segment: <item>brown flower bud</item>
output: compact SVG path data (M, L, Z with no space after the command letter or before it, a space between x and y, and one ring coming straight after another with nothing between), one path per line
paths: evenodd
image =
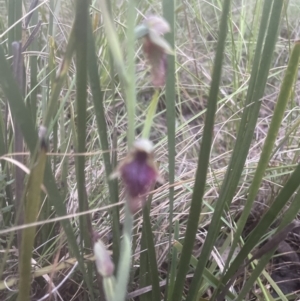
M156 16L150 16L145 20L145 24L148 29L148 34L144 37L143 48L147 58L148 62L151 66L151 70L152 82L155 87L159 87L164 85L166 76L167 68L167 59L166 54L172 54L172 50L168 43L160 36L170 31L169 25L163 18Z
M96 261L96 265L98 273L103 277L108 277L113 275L114 271L114 264L112 260L108 251L103 243L99 238L95 243L94 246L94 253Z

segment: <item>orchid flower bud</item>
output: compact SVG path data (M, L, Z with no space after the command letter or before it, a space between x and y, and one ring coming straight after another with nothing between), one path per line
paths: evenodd
M99 239L95 242L94 247L94 253L96 261L96 265L98 273L103 277L109 277L113 275L114 271L114 264L106 247L100 239Z
M132 149L125 158L118 166L116 172L112 174L111 178L115 178L116 176L120 176L124 184L127 195L127 200L129 208L132 214L136 213L137 211L145 205L146 201L146 196L149 192L156 182L163 182L161 178L158 170L154 161L154 157L153 146L152 142L146 139L140 139L135 142Z
M150 16L145 20L145 24L148 29L148 34L144 38L143 49L147 57L148 62L151 66L151 70L152 82L155 87L159 87L164 85L166 76L167 68L167 59L166 54L173 54L172 50L170 46L165 39L161 36L166 33L170 31L170 27L168 23L162 18L157 16Z

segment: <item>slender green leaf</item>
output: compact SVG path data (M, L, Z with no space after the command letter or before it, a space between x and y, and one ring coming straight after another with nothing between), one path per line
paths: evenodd
M7 62L5 56L2 46L0 46L0 82L2 89L4 93L8 99L10 107L17 121L22 132L24 138L27 144L32 146L33 151L37 142L37 132L34 125L30 115L24 114L27 110L26 106L22 100L22 97L20 91L14 78Z
M128 4L127 27L127 78L128 84L125 89L127 110L128 122L128 129L127 138L128 142L127 143L129 148L131 148L135 139L135 122L136 116L135 118L136 106L136 86L135 63L135 34L134 29L135 31L136 13L136 0L130 0Z
M211 286L215 288L219 287L220 283L219 284L219 279L212 274L206 267L203 272L203 276L208 282ZM192 255L190 259L190 265L195 268L196 268L198 263L198 259L194 256ZM177 241L174 242L174 247L177 251L181 253L183 248L182 244L181 244ZM229 292L227 292L226 296L229 300L233 300L235 299L235 295L233 293Z
M87 150L85 148L86 138L86 108L87 88L86 84L87 78L87 29L88 7L84 1L78 0L76 2L76 14L74 26L76 51L76 102L77 120L76 124L77 128L77 153L83 153ZM80 212L88 210L88 205L85 187L85 156L76 156L76 173L79 209ZM86 239L92 234L88 231L90 225L87 224L87 220L85 216L79 217L80 223L81 239L84 240L86 247L91 248L90 239Z
M212 248L220 229L221 223L220 217L223 213L225 206L230 204L236 190L251 143L258 116L261 101L267 80L271 62L271 57L270 53L272 53L276 42L280 20L280 16L282 7L282 1L275 1L271 13L269 25L267 31L258 71L255 66L252 72L253 80L249 85L246 102L246 105L252 103L254 104L247 106L244 110L238 135L234 150L225 177L216 206L209 231L199 259L200 266L202 270L204 265L205 265ZM265 34L264 29L261 29L259 36L260 41ZM202 275L197 273L197 277L194 278L194 282L202 280L196 278ZM263 11L266 13L267 6L266 4ZM261 49L256 50L261 54Z
M117 68L121 79L123 82L124 86L126 86L128 82L128 79L126 71L122 52L120 44L115 30L114 25L111 19L111 15L109 14L109 10L108 10L106 1L100 1L99 3L102 13L104 24L105 25L106 37ZM134 22L135 18L132 20L126 20L129 22ZM131 33L129 33L129 41L131 41L130 37ZM133 0L130 0L129 3L132 3ZM128 6L128 10L130 11L130 9ZM128 30L129 32L129 28L127 28Z
M95 44L92 33L92 27L89 21L88 28L88 63L89 79L92 93L93 97L93 102L95 110L98 132L103 152L103 157L105 168L106 176L108 183L108 185L111 205L118 202L118 184L117 180L109 180L112 171L110 155L107 151L109 148L107 133L107 128L105 116L104 103L104 96L100 86L100 82L97 65L97 59L95 51ZM112 229L113 233L113 252L114 262L116 266L118 261L120 242L119 210L117 206L112 209L113 223Z
M76 127L77 125L77 153L84 153L86 150L86 109L87 87L87 44L88 22L88 6L85 0L76 0L76 7L74 27L76 57L76 98L77 120ZM85 180L85 156L76 156L76 169L77 189L79 208L79 212L87 211L89 207L87 196ZM79 217L80 234L82 244L82 253L84 253L84 249L91 250L92 248L92 241L93 233L90 215L84 215ZM89 288L93 287L93 263L87 263L88 286ZM89 298L94 299L93 291L89 290Z
M300 166L298 165L286 184L282 189L270 208L264 215L261 219L258 224L253 231L252 231L240 252L238 254L233 262L224 276L223 281L224 284L227 283L237 269L241 266L243 261L248 255L251 251L259 242L259 241L266 231L270 226L277 218L280 212L294 193L298 187L300 183Z
M178 254L177 249L176 249L173 244L173 248L171 262L170 274L168 286L168 296L171 296L174 289L175 282L176 278L176 272L178 261ZM179 237L179 221L177 220L175 221L174 236L174 240L178 241Z
M223 57L227 31L227 18L230 6L230 1L228 0L224 2L219 31L219 37L213 72L212 79L208 100L207 117L206 115L204 130L196 174L196 176L190 210L183 247L182 255L180 259L175 285L171 300L176 301L181 301L185 277L188 270L190 258L192 251L197 229L198 229L198 221L201 209L206 182L206 176L209 160L211 145L214 122L214 118L217 104ZM196 293L198 286L198 280L195 276L191 288L189 291L188 297L190 300L197 295ZM206 259L205 262L199 262L196 270L201 276L205 266Z
M23 96L24 95L26 82L24 63L22 52L22 46L21 42L15 42L15 40L12 44L13 56L13 72L19 88ZM24 189L24 180L25 176L24 171L16 167L14 172L15 178L15 208L17 213L17 224L21 225L24 221L24 206L22 200L23 193ZM19 153L23 151L24 145L22 134L18 124L15 118L13 118L14 128L14 152ZM18 248L20 252L21 238L21 231L17 231ZM13 157L22 164L23 162L23 158L20 154Z
M143 138L149 139L151 128L153 122L154 116L156 112L157 106L159 99L159 91L157 90L155 90L155 92L153 96L150 104L148 110L146 118L144 125L142 134Z
M131 261L131 241L133 225L133 216L130 211L127 204L125 206L125 219L123 229L123 237L121 242L120 257L117 273L116 288L115 286L116 293L114 297L114 301L124 301L127 292L127 288L130 271Z
M135 64L135 52L134 48L135 42L135 31L134 33L136 17L136 4L135 0L129 0L128 4L127 13L127 58L128 64L126 81L124 77L123 83L125 91L128 121L127 145L130 150L135 139L135 123L136 101L136 87ZM116 291L117 291L114 301L122 301L125 299L130 272L131 260L131 243L133 223L133 216L128 207L128 203L125 206L125 219L123 231L123 238L121 243L120 258L117 273ZM113 35L115 34L112 28L107 34ZM105 18L107 21L107 30L109 23L109 15ZM115 61L116 59L113 48L111 48ZM119 76L123 76L121 68ZM121 64L120 60L115 62L120 65ZM101 8L105 8L104 3ZM117 43L114 47L119 47ZM120 47L118 51L121 51Z
M142 227L141 246L140 260L139 279L140 287L142 288L151 285L151 280L149 271L150 271L149 263L147 246L146 235L146 231L144 226ZM147 292L149 293L142 294L140 297L140 301L152 301L152 296L151 292Z
M286 232L285 237L288 233L288 231L291 231L296 228L299 228L300 226L298 222L295 222L288 225L285 224L289 222L291 222L297 215L298 210L299 212L300 206L300 195L299 192L293 203L295 204L293 209L297 209L297 211L294 210L290 212L289 216L285 220L281 222L278 228L274 237L278 236L279 239L277 240L272 249L265 253L258 263L251 275L239 293L239 295L236 299L237 301L241 301L246 295L249 291L265 267L268 263L275 252L280 241L284 240L286 238L284 237L279 237L281 232ZM260 249L262 249L266 246L264 246ZM289 230L284 230L287 229Z
M237 224L237 228L234 239L232 243L232 250L235 249L239 239L247 220L252 208L252 206L258 191L265 172L268 166L269 161L272 151L284 114L287 103L290 98L291 93L295 80L297 73L299 63L300 55L300 43L297 43L293 49L291 56L278 98L268 132L261 155L253 180L249 189L249 193L246 201L244 209L240 218Z
M175 91L176 87L175 68L175 56L171 55L168 55L167 62L168 70L167 68L166 89L165 93L166 99L167 122L168 144L168 155L169 189L169 251L171 251L171 241L173 229L173 218L174 196L174 185L173 185L175 178L175 132L176 112L175 108L176 104L176 95ZM163 8L163 13L164 17L170 26L170 32L165 35L166 42L168 42L172 49L175 49L175 0L162 0ZM171 295L165 294L165 300L170 299ZM169 277L167 277L167 287L168 285ZM169 265L169 269L172 267Z
M47 153L46 141L42 140L44 139L42 136L41 140L37 158L33 158L32 166L31 171L26 188L26 192L24 195L26 196L25 211L25 224L34 222L37 220L38 214L40 208L41 190L46 162L46 151ZM31 275L31 263L33 247L36 229L36 227L29 227L24 229L22 235L22 242L19 263L19 271L20 277L18 299L20 301L24 300L25 301L30 300L31 277L28 276Z
M37 73L37 57L38 56L34 55L30 57L30 89L31 87L30 94L30 107L32 114L33 123L35 124L36 123L37 107L37 94L38 90ZM36 25L38 21L38 11L34 11L32 17L31 23L32 25ZM37 39L34 39L30 47L31 52L32 51L38 51L38 44Z
M18 123L25 141L32 155L35 151L35 149L38 139L37 131L33 122L30 112L23 102L22 97L17 85L6 60L2 46L0 44L0 84L5 95L9 102L11 111ZM66 215L66 209L62 198L57 188L51 169L49 162L46 166L44 182L48 195L55 208L57 214L60 216ZM76 240L69 220L62 220L61 223L67 236L69 244L77 259L84 278L86 277L85 269L83 259L80 254Z
M149 266L152 288L152 293L151 291L153 301L160 300L160 294L159 277L156 256L154 241L154 237L152 231L150 217L150 208L152 197L148 197L150 198L147 203L145 207L143 209L143 228L145 228L144 235L145 233L146 238L147 252L149 260Z
M245 107L239 129L238 135L229 166L227 170L220 194L224 201L226 198L231 200L233 196L238 183L248 151L253 132L260 106L260 98L263 93L258 93L260 89L263 92L265 82L262 82L263 78L262 75L264 72L266 67L262 68L262 61L270 58L270 54L274 50L267 48L270 44L270 33L269 34L269 42L264 42L267 31L270 32L271 22L269 22L270 15L272 11L271 9L273 4L272 1L265 1L261 18L261 23L258 37L256 50L246 99ZM233 244L223 271L226 271L235 249ZM278 27L279 19L275 20L273 17L272 27L276 22L275 29ZM249 123L252 115L251 127L246 125L251 124ZM264 52L264 59L262 56L262 52ZM249 105L254 102L253 106Z
M43 125L50 131L52 129L51 125L50 127L51 121L54 116L57 106L58 99L62 88L66 78L67 74L75 48L75 30L74 25L71 30L68 42L66 49L65 55L57 73L53 87L52 86L52 91L48 107L43 121Z

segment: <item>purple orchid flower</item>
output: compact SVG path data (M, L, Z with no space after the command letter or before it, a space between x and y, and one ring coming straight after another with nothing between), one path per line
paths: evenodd
M133 215L135 213L146 204L146 196L153 187L156 182L163 182L155 163L154 160L153 144L149 140L145 139L140 139L135 142L132 149L125 158L119 165L116 171L112 174L111 178L116 178L114 177L120 176L124 184L127 195L127 200L130 210Z

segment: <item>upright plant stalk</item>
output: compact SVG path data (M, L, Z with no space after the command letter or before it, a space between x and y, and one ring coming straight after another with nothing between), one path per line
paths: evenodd
M143 235L142 239L146 240L146 244L147 248L146 250L146 254L148 261L147 270L149 271L151 282L152 287L151 296L152 294L151 300L155 301L156 300L160 300L160 293L159 278L157 262L154 242L154 238L151 226L150 215L150 208L152 199L152 195L150 195L148 199L147 203L143 209ZM150 300L150 295L147 295L147 299L149 298Z
M198 226L198 221L201 210L202 203L206 182L206 177L211 147L214 120L217 104L222 65L224 51L227 31L227 19L229 12L230 4L230 0L223 1L223 8L219 31L219 37L213 72L212 79L208 101L207 116L206 115L204 130L201 147L199 156L195 182L193 192L192 199L187 226L183 247L182 253L179 264L174 290L170 300L175 301L181 301L186 273L188 271L190 259ZM195 280L193 291L189 291L189 300L192 300L193 297L197 296L198 281ZM200 276L204 272L200 269Z
M38 84L37 79L37 57L38 56L34 55L30 57L30 89L31 87L30 96L30 106L34 123L35 124L36 123L37 107L37 93L38 89L37 84ZM37 25L38 21L38 11L34 11L32 15L31 24L33 26ZM38 51L38 43L37 39L34 39L30 47L31 52L32 51Z
M145 250L140 255L140 287L144 287L148 285L152 285L152 291L146 294L140 296L141 301L154 300L159 300L160 298L159 276L158 273L157 261L155 251L154 238L151 226L150 215L150 210L152 199L152 195L150 195L147 201L147 203L143 209L143 221L141 243L141 250ZM154 93L150 104L148 110L142 133L142 138L149 139L151 129L154 117L156 112L157 106L159 99L159 91L157 88Z
M151 276L149 273L150 268L149 265L149 258L147 250L146 231L146 230L144 226L143 224L142 233L140 246L141 250L140 256L139 277L139 286L142 288L151 285ZM140 296L140 301L152 301L152 292L148 292L143 294Z
M176 95L175 91L176 87L175 68L175 53L174 56L168 56L167 62L168 66L168 70L166 80L166 89L165 93L166 99L166 107L168 142L168 159L169 186L170 184L169 193L169 252L171 252L171 242L173 230L173 216L174 194L175 165L175 133L176 111L175 109L176 105ZM172 49L175 49L175 0L163 0L163 13L164 17L170 26L170 32L165 35L165 37ZM165 295L165 301L167 297L169 301L171 296L168 296L167 292ZM169 276L167 278L167 288L168 286ZM170 271L170 263L168 268Z
M98 72L98 68L97 59L95 51L95 43L93 38L91 22L89 20L88 25L88 65L89 79L92 93L93 97L93 102L95 110L98 132L103 152L103 159L105 167L106 177L108 180L108 186L111 205L118 202L118 184L117 180L109 180L112 170L110 155L108 151L109 147L107 133L108 133L107 128L105 116L104 103L104 96L100 86L100 81ZM113 250L113 257L115 265L117 266L118 259L120 250L120 240L119 217L119 209L116 205L112 210L112 214Z
M117 36L114 25L111 18L107 5L106 1L100 1L99 4L100 8L101 8L104 25L107 41L111 51L114 61L116 67L122 84L124 88L127 86L128 82L129 75L126 71L122 52L121 48L120 43ZM129 45L128 43L129 47L134 47L134 45L133 44ZM129 8L131 4L131 1L129 1ZM129 22L133 22L133 20L128 20ZM133 14L133 13L129 11L129 14ZM127 26L127 31L129 31L129 29ZM129 36L130 38L130 34L129 32Z
M77 117L77 153L84 153L86 150L86 109L87 87L87 50L88 18L88 9L89 7L87 2L83 0L76 0L76 13L74 27L76 51L76 95ZM79 207L79 212L87 211L89 207L87 197L85 181L85 156L76 156L76 169L77 187ZM80 230L80 234L82 246L82 250L86 249L90 253L92 249L92 225L89 215L84 215L79 217ZM88 277L89 285L92 286L93 280L92 263L88 263ZM90 297L94 300L93 292L90 290Z
M149 139L151 128L153 122L154 116L156 112L157 106L159 99L159 91L160 90L156 89L153 96L149 106L146 118L143 129L142 136L144 138Z
M125 219L123 227L123 237L121 242L120 257L117 273L116 287L115 289L116 293L113 301L124 301L126 296L127 290L128 281L130 273L131 261L131 242L132 238L133 220L133 216L129 209L127 203L125 206Z
M128 122L128 127L127 140L128 148L131 148L135 139L135 122L136 100L136 86L135 63L135 32L136 10L135 6L136 4L135 0L130 0L128 5L127 26L127 62L128 66L127 73L127 81L128 83L125 88L126 99Z
M23 57L22 52L22 43L16 41L12 43L13 57L13 68L14 76L18 84L18 85L23 97L25 90L25 74ZM22 199L24 188L24 181L25 175L23 171L17 167L15 169L15 205L17 221L17 225L23 224L24 220L24 210L23 206ZM21 130L15 119L14 120L14 153L22 153L24 145ZM18 247L20 252L21 238L21 231L18 231L17 235L18 237ZM15 159L21 163L23 163L23 155L16 155Z
M23 97L24 95L25 82L22 49L22 32L21 23L17 23L8 33L9 50L9 54L13 56L13 70L14 76L18 84L18 85ZM22 202L22 198L24 187L24 172L16 166L14 172L15 181L14 185L15 191L15 204L16 216L18 217L17 224L22 224L24 220L24 210ZM12 0L8 2L8 26L11 26L15 23L22 18L22 0ZM16 120L13 118L14 130L14 152L19 153L23 151L23 140L20 128ZM21 233L19 230L17 234L18 243L18 247L20 250L21 238ZM22 163L24 157L20 156L15 156L16 160Z
M129 0L128 6L127 25L127 54L128 62L127 77L123 81L125 91L127 108L128 124L127 142L129 150L132 146L135 138L135 117L136 95L135 57L135 52L134 48L135 42L135 34L134 34L136 15L136 4L135 0ZM126 297L128 281L129 280L131 261L131 246L133 223L134 218L132 213L129 209L128 203L125 204L125 219L123 229L123 237L121 242L119 262L117 271L117 275L114 301L123 301ZM107 24L109 24L109 20L107 20ZM113 59L116 59L115 55ZM119 65L120 68L123 65ZM120 70L122 73L122 67ZM114 56L113 50L112 52ZM120 74L121 78L122 74Z
M87 87L86 85L87 75L87 19L88 7L85 1L77 0L76 4L75 33L76 57L76 95L77 117L77 153L85 153L86 129L86 107ZM85 175L84 171L85 167L85 156L76 156L76 169L77 185L79 206L79 210L82 212L88 209L87 199L85 188ZM85 237L88 237L86 220L83 215L80 219L81 238L85 241Z

